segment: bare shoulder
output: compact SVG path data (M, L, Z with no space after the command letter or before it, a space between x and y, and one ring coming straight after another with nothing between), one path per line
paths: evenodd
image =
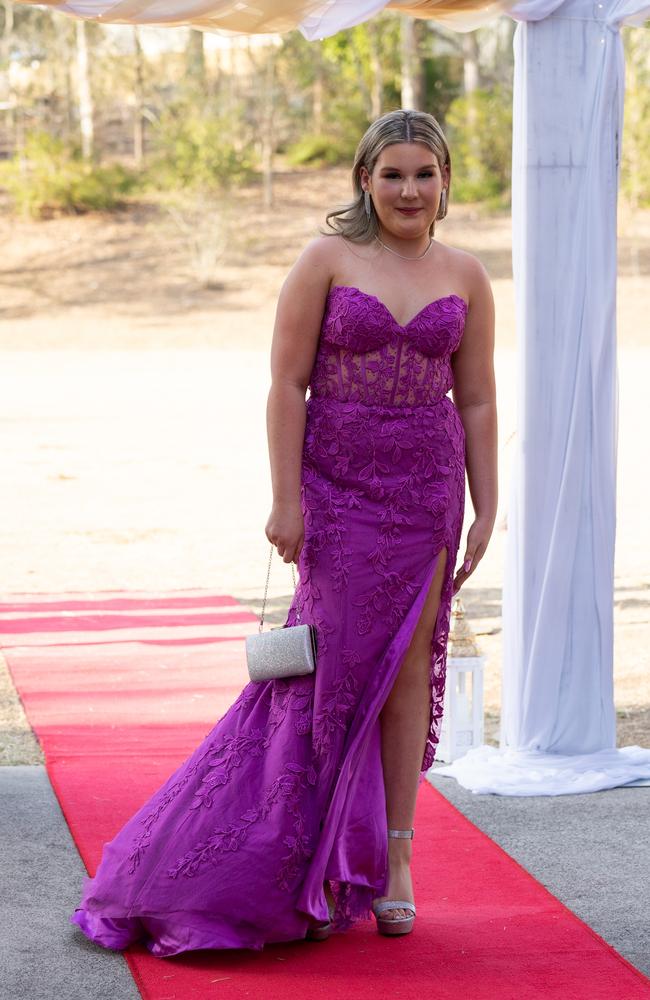
M489 275L482 261L475 255L467 251L453 247L448 247L459 279L465 289L467 301L470 308L474 305L484 306L486 301L492 301L492 293Z
M372 252L367 243L351 241L338 232L318 237L311 241L306 250L312 260L329 273L330 283L345 282L358 264L367 265L372 258Z
M313 269L322 275L326 274L329 278L334 272L336 259L340 252L339 245L339 240L337 236L318 235L310 240L304 247L300 254L296 263L304 269Z
M279 301L283 306L288 298L296 303L301 310L307 308L316 312L323 310L331 279L333 255L326 236L317 236L309 241L300 252L285 278L281 288Z

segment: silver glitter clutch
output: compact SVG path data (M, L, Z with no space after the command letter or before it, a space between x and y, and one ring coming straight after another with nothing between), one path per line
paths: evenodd
M245 643L248 670L251 681L259 682L279 678L306 675L313 672L315 668L317 644L316 627L310 624L299 624L273 628L267 632L263 632L264 614L266 603L271 561L274 545L271 545L266 583L258 634L246 637ZM292 574L295 588L295 565L291 563ZM297 618L301 617L298 610Z

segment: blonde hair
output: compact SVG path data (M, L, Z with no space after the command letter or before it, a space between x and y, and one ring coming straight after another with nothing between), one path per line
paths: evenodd
M370 216L366 215L360 171L363 165L371 175L382 151L389 145L408 142L421 142L434 152L441 169L446 165L450 169L444 211L439 211L429 228L429 236L433 235L436 220L443 219L447 213L449 202L449 189L451 182L451 159L446 139L438 121L429 113L408 109L397 109L384 114L372 122L357 146L352 172L352 182L355 199L351 203L327 213L326 224L333 232L320 230L322 235L341 235L353 242L366 243L379 234L378 218L371 202Z

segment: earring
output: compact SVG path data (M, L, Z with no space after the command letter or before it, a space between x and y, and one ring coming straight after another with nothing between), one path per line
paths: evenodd
M442 213L443 217L446 210L447 196L447 189L443 188L441 195L439 209L439 213Z
M370 194L367 188L364 192L364 201L365 211L368 218L370 218L371 212L371 203Z

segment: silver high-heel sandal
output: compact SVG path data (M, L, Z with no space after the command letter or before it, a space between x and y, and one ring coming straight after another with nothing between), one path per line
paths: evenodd
M412 931L416 913L416 908L414 902L403 900L392 900L388 899L381 902L373 902L372 909L375 916L378 930L381 934L393 936L406 934ZM388 829L388 837L413 839L414 830L394 830ZM381 917L381 914L390 909L404 909L410 912L408 916L396 918Z

